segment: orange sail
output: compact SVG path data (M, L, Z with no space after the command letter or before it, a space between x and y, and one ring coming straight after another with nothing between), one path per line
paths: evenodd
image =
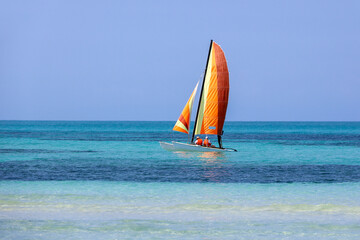
M197 90L198 84L198 82L190 97L181 114L173 129L175 131L184 132L182 133L189 133L190 123L190 118L194 100L195 95Z
M212 41L210 46L207 67L203 83L198 110L198 113L195 122L194 135L201 134L213 134L221 136L225 118L228 103L229 87L229 74L227 64L224 53L218 44Z

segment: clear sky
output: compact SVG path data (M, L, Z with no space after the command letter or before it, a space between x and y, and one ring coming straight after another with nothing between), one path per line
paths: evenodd
M183 1L108 1L47 1L9 1L0 1L0 119L7 120L176 120L204 70L210 39L214 39L223 49L227 58L230 75L230 93L227 120L252 121L294 121L298 120L321 121L360 121L360 1Z

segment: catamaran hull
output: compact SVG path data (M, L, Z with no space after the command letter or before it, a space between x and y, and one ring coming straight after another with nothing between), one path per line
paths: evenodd
M173 142L159 142L162 148L169 151L184 151L203 152L233 152L237 150L231 149L225 149L206 147L202 146L193 144L190 144L172 141Z

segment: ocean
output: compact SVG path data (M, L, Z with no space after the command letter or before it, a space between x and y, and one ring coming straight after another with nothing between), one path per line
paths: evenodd
M0 121L0 239L318 239L360 239L360 122L225 122L223 141L224 147L235 148L239 152L215 153L169 152L160 148L159 141L188 141L188 135L171 131L175 122L62 121ZM214 144L217 138L209 136Z

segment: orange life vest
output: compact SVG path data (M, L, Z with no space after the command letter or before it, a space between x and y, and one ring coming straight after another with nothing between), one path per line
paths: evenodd
M199 138L195 141L195 144L200 145L202 145L202 140L203 139Z
M205 139L204 142L204 146L208 147L212 146L211 145L208 139Z

